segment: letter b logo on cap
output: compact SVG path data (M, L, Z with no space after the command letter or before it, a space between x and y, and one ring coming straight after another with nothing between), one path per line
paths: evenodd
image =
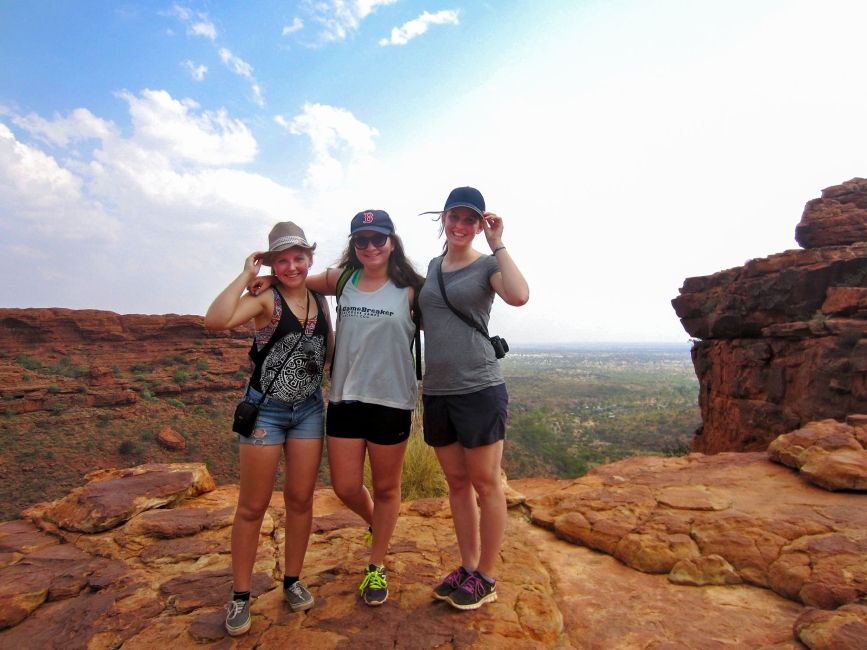
M363 222L364 224L368 224L372 223L374 219L374 215L373 212L365 212L363 216Z

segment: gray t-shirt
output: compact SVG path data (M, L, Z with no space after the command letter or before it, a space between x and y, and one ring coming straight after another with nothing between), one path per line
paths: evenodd
M357 401L406 410L414 410L417 400L417 385L411 347L415 331L409 307L409 288L398 288L390 279L375 291L362 291L351 282L346 283L339 301L335 351L328 402Z
M426 280L419 297L425 336L425 358L423 392L428 395L450 395L470 393L504 383L503 375L491 344L480 332L457 317L444 302L436 275L443 258L437 256L429 263ZM463 268L442 274L448 301L466 316L483 327L487 327L495 293L490 285L490 276L499 271L495 256L485 255Z

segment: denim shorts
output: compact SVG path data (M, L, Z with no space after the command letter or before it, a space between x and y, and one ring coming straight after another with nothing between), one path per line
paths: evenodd
M264 445L282 445L289 439L321 439L324 434L324 407L321 389L317 390L305 399L293 404L278 399L268 394L262 402L252 435L248 437L238 436L239 444ZM245 399L256 404L262 397L262 394L248 385Z

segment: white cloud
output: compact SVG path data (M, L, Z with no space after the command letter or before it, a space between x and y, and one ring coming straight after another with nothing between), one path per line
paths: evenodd
M73 142L95 138L100 139L108 137L116 132L114 125L93 115L88 109L78 108L71 112L68 117L62 118L56 114L51 121L32 113L25 116L12 116L13 123L22 128L41 141L60 146L66 146Z
M225 65L233 72L248 79L252 79L252 66L240 58L236 56L227 48L219 48L219 54L220 58Z
M219 47L217 53L225 66L234 73L248 80L251 85L252 101L260 107L265 105L264 95L261 86L253 74L253 67L247 62L233 54L229 48ZM174 5L170 13L188 25L187 33L194 36L202 36L208 38L213 44L217 41L217 29L205 13L195 13L188 8L180 5ZM197 66L188 60L183 63L196 81L202 81L208 68L203 65Z
M288 121L282 116L275 117L275 121L295 135L306 135L310 140L313 151L313 160L308 169L307 182L315 187L324 188L336 185L344 178L344 166L361 161L374 151L375 147L374 139L379 135L378 131L360 121L348 110L326 105L309 103L304 105L303 112Z
M214 41L217 36L216 26L211 22L206 20L203 20L192 24L189 28L189 33L196 36L202 36Z
M201 64L197 65L190 60L185 60L183 65L189 72L193 79L197 81L202 81L207 73L208 69L205 65Z
M253 75L253 69L251 65L239 57L235 55L227 48L220 48L218 53L223 63L234 73L247 79L251 82L251 89L253 96L253 101L260 106L264 106L264 97L260 86Z
M458 11L454 10L444 10L433 14L425 11L416 19L406 22L400 27L393 28L389 38L384 38L379 41L379 46L398 45L404 45L414 38L427 32L430 25L443 24L459 24Z
M144 90L139 97L125 91L119 94L129 105L137 143L147 148L157 150L171 159L196 163L206 167L251 162L257 153L257 144L250 131L242 121L229 118L225 109L197 112L199 105L191 99L176 100L165 91Z
M117 221L106 214L99 202L85 195L82 179L64 168L51 156L34 147L19 142L11 130L0 122L0 213L10 216L4 227L12 232L33 235L29 230L36 229L38 242L47 234L54 238L69 239L112 239L118 234ZM19 250L23 251L34 246L18 242Z
M221 109L208 112L189 99L176 99L164 91L145 90L138 95L125 92L120 95L129 105L133 133L126 135L112 123L103 120L96 148L85 161L79 156L70 161L50 156L36 144L21 141L12 130L17 122L31 127L34 138L50 133L52 142L74 144L74 136L68 133L74 116L91 115L82 109L52 120L31 114L24 118L4 109L6 124L0 122L0 267L0 276L11 277L27 262L34 289L25 294L10 286L0 287L0 304L111 309L139 313L202 313L230 276L234 277L248 251L263 247L270 226L289 215L303 221L306 212L294 190L259 174L225 166L251 163L258 147L247 127Z
M170 11L166 12L168 15L172 15L187 25L187 34L195 36L205 37L212 41L216 40L217 36L217 31L215 26L206 13L200 12L195 12L189 8L181 5L175 4Z
M324 42L333 42L345 40L349 33L357 31L362 21L379 7L393 4L398 0L307 0L306 4L313 16L313 20L322 25L324 29L320 33L320 39Z
M303 21L299 17L295 17L290 25L284 26L282 30L282 35L285 36L295 33L303 29L304 25Z

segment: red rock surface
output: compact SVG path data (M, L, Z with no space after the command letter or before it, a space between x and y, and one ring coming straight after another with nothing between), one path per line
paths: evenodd
M769 455L773 460L801 470L801 474L809 481L826 489L867 491L867 428L863 424L863 416L857 419L859 424L854 426L829 420L809 424L805 427L775 439L768 448Z
M210 332L204 328L203 317L190 315L119 315L112 312L93 310L1 308L0 313L0 350L16 350L16 358L0 356L0 399L4 400L4 407L18 413L45 411L73 405L88 406L108 406L132 404L148 391L159 396L176 397L200 391L238 390L243 384L249 364L246 355L252 333L247 327L227 332ZM26 366L41 368L27 373Z
M797 429L808 422L831 418L842 420L850 413L867 413L867 250L867 181L860 179L824 191L821 206L809 204L799 230L801 243L808 237L808 250L792 250L748 262L743 266L703 277L687 278L672 304L686 331L696 339L691 353L700 385L699 401L703 423L693 440L692 450L707 453L763 450L778 435ZM829 202L835 201L846 208L831 210ZM821 216L827 212L836 215L832 221Z
M867 514L861 494L825 491L802 481L795 470L770 462L764 453L635 459L599 468L573 482L532 479L512 482L512 506L498 572L498 601L473 612L459 612L430 597L430 588L459 561L446 498L404 502L388 559L391 597L381 608L364 607L356 592L367 555L363 524L326 489L316 490L313 532L303 575L317 602L309 612L294 615L285 606L280 588L284 512L281 494L275 493L265 518L255 568L252 630L237 641L226 637L222 625L230 581L229 533L238 488L228 485L195 495L183 488L189 481L166 478L176 497L119 521L108 511L90 534L64 530L45 516L59 504L36 506L28 514L34 521L0 523L0 555L8 560L0 569L0 643L0 647L129 648L259 647L362 648L748 648L860 648L867 616L862 602L867 591ZM114 479L103 473L96 478L112 482L121 502L137 503L148 497L132 473ZM81 510L97 513L98 491L81 491ZM176 471L185 478L191 469L181 466Z
M176 451L183 451L186 447L186 441L184 437L170 426L166 425L160 429L156 437L157 442L163 447L169 450Z
M840 185L827 188L822 191L821 197L807 202L801 221L796 228L795 237L799 244L805 248L846 245L867 240L867 179L855 178Z

